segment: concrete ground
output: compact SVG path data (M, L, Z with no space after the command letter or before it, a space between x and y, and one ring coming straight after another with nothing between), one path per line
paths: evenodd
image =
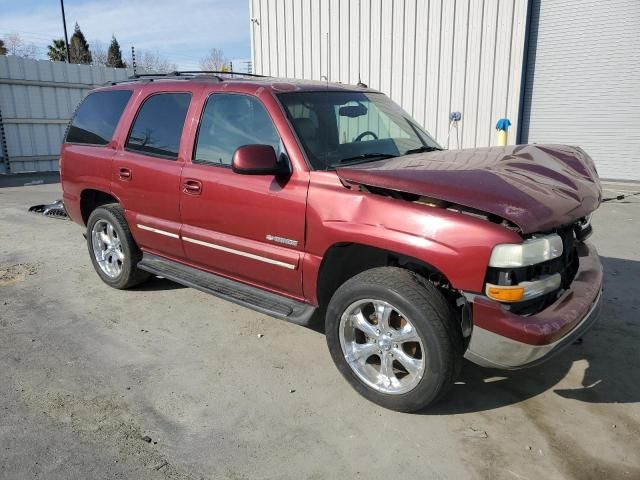
M132 291L118 291L105 286L94 272L78 225L27 213L28 206L60 198L59 184L0 189L0 478L94 479L111 478L349 479L420 478L565 479L640 478L640 292L640 196L604 203L595 215L595 241L606 267L605 301L600 323L577 345L540 367L515 373L485 370L468 363L448 399L420 415L401 414L379 408L358 396L334 368L321 333L276 320L160 278ZM606 196L640 190L639 185L616 185L605 192Z

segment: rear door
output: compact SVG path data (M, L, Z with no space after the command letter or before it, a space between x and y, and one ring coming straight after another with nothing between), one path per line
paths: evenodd
M255 96L236 93L213 93L207 98L200 121L192 161L186 163L182 173L181 209L183 246L188 260L198 266L242 281L292 296L302 297L301 259L304 247L305 211L308 182L308 172L294 171L289 179L280 179L270 175L243 175L235 173L230 168L233 154L238 147L249 144L271 144L284 162L288 160L284 147L275 125L262 102Z
M180 236L180 178L185 159L180 154L180 146L186 120L193 93L187 90L179 91L155 91L143 96L132 124L125 141L114 157L112 175L112 191L124 206L128 223L138 244L143 249L166 256L180 258L184 256Z

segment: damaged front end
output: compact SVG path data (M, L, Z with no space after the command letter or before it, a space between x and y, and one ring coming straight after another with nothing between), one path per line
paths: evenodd
M601 201L601 187L593 163L586 153L579 148L557 145L519 145L510 147L426 152L337 169L337 174L344 183L357 186L361 191L397 198L431 207L453 211L483 219L516 232L522 237L522 243L495 246L488 264L484 291L478 293L504 305L505 309L524 315L536 313L546 307L563 291L569 288L579 266L575 246L591 234L591 215Z
M579 148L563 146L525 145L502 148L431 152L394 158L336 170L343 183L367 192L479 218L516 232L522 241L495 244L487 263L485 281L481 291L459 289L458 305L463 334L468 343L467 358L481 365L503 368L519 368L535 364L567 344L575 336L584 332L596 319L602 290L602 268L596 250L586 242L592 231L591 216L602 199L600 182L591 159Z

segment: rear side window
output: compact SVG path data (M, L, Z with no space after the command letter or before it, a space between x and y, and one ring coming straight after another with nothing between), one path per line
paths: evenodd
M131 90L112 90L108 91L95 92L88 95L83 101L77 110L68 129L65 142L69 143L99 145L105 145L110 142L118 122L132 94Z
M139 111L126 143L126 149L148 155L173 160L177 159L181 137L191 97L191 93L159 93L146 99Z

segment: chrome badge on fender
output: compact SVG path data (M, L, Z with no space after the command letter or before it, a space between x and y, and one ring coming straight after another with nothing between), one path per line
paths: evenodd
M266 234L266 240L275 242L291 246L297 246L299 241L295 240L277 236L274 236L270 234Z

